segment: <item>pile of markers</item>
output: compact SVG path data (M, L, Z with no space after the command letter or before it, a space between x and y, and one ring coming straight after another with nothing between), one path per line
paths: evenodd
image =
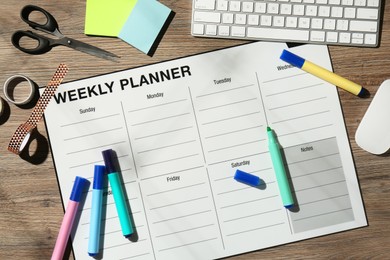
M105 164L105 166L101 165L95 165L92 194L92 201L90 223L90 232L88 250L88 254L91 256L96 256L99 254L100 240L100 231L102 211L104 180L105 174L107 173L108 179L113 195L123 235L128 239L133 233L133 227L127 204L121 182L121 178L117 170L117 168L113 159L113 150L109 149L102 152ZM73 225L75 219L79 204L82 198L83 191L88 187L89 183L87 179L77 176L76 176L70 197L55 245L51 259L54 260L62 260Z

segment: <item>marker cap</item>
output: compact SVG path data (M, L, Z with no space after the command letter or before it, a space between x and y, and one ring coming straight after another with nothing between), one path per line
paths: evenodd
M281 53L280 59L281 59L286 62L291 64L291 65L295 66L299 68L301 68L305 62L305 59L302 58L286 50L283 50L282 55Z
M87 179L77 176L76 176L75 180L70 197L70 200L77 202L80 202L82 194L83 191L86 185L89 181Z
M116 170L112 156L113 154L113 150L111 149L107 149L109 150L104 150L102 153L106 168L108 173L118 172Z
M252 186L259 186L261 183L261 181L259 177L237 169L235 174L234 179L245 184Z
M103 183L104 177L103 179L105 172L105 166L101 165L95 165L94 170L94 176L93 185L93 189L103 189Z

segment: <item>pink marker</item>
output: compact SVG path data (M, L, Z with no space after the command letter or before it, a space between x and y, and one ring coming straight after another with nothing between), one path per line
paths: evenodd
M74 221L82 194L85 187L89 182L89 181L81 177L77 176L76 177L69 200L60 229L56 242L51 259L54 260L62 260L66 247L73 225Z

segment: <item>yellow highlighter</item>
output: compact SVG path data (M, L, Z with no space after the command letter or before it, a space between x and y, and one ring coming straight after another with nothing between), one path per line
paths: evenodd
M353 82L340 76L305 59L286 50L283 50L282 55L281 53L280 59L311 74L347 91L362 98L370 96L368 90L364 88L360 85Z

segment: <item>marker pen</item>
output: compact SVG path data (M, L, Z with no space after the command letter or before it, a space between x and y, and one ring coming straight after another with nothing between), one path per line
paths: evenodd
M63 219L51 258L53 260L62 260L67 243L71 232L81 197L84 189L89 182L89 181L81 177L76 176L75 180L67 207Z
M102 152L106 168L108 173L108 177L109 183L111 187L120 223L123 235L127 238L129 238L133 232L133 230L129 212L122 187L120 176L115 167L112 157L113 149L109 149Z
M267 127L268 143L269 150L274 169L276 176L276 178L284 207L289 208L293 206L294 202L287 175L280 149L280 146L274 134L273 130L269 127Z
M104 177L105 171L105 167L101 165L95 165L94 170L94 175L93 184L91 209L90 224L90 228L88 248L88 254L91 256L95 256L99 254L100 240L101 218L102 213L103 195Z
M290 52L284 49L281 55L280 59L311 74L345 90L360 97L368 97L369 95L368 90L357 84L334 73L313 63L302 58L297 55Z

